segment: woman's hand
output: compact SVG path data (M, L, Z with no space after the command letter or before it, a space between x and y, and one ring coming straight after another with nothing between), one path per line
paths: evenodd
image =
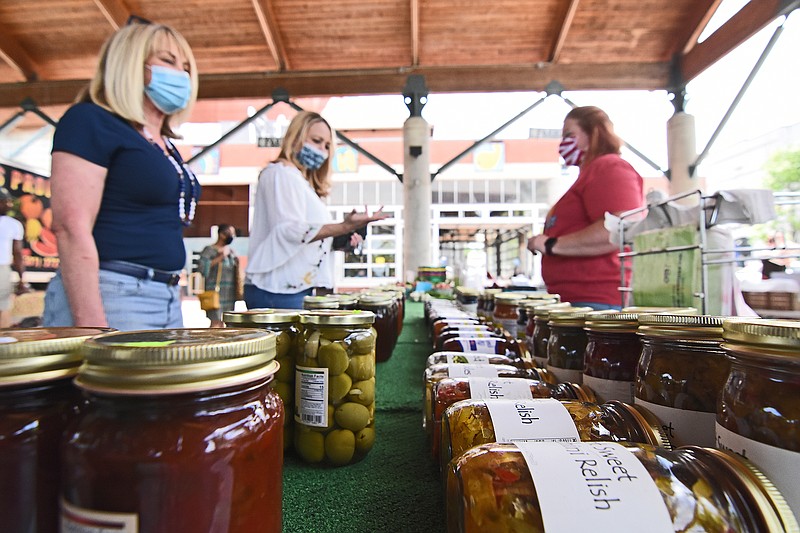
M369 224L369 223L385 219L389 216L383 213L383 206L382 206L370 216L367 206L365 206L365 212L357 212L355 209L344 217L344 225L350 230L347 232L352 232Z
M544 255L545 251L545 243L549 237L543 234L539 234L534 236L529 239L527 245L527 249L533 253L540 253Z

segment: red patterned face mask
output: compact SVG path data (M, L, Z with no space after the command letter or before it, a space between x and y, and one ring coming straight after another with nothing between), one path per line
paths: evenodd
M564 137L559 146L559 153L567 166L575 166L579 165L584 154L577 146L577 141L575 137Z

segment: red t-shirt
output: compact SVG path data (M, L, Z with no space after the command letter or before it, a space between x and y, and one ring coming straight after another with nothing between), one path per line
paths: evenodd
M631 165L615 154L607 154L597 158L581 170L578 179L550 210L546 219L544 233L552 237L570 234L585 228L604 217L605 212L619 212L643 207L643 187L642 178ZM605 255L577 257L547 256L542 257L542 273L548 292L560 294L563 302L590 302L617 305L621 304L620 287L620 264L616 251Z

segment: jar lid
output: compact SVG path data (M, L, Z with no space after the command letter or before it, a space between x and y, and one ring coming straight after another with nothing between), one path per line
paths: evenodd
M75 380L76 385L92 392L125 395L172 394L202 391L243 384L266 378L275 373L279 365L273 361L276 355L276 334L265 330L225 328L221 329L190 329L186 328L109 333L88 339L80 349L86 360Z
M734 318L723 321L723 339L731 345L745 346L760 351L765 351L767 355L784 355L800 361L800 322L792 320L775 320ZM727 343L724 347L729 347Z
M527 300L555 300L556 302L560 301L560 295L543 291L520 291L520 293L524 295Z
M503 292L495 295L495 302L498 304L509 305L513 305L524 299L525 295L520 293L510 292Z
M547 304L541 305L537 305L528 308L529 310L533 309L533 313L536 318L540 318L545 320L549 319L550 312L551 310L572 308L571 304L567 302L560 302L558 303Z
M725 472L727 478L734 480L743 488L744 495L755 510L754 514L763 521L766 531L796 532L800 531L800 527L790 507L781 493L767 477L756 466L746 459L735 453L723 450L693 446L680 447L695 456L701 456L708 462L713 464Z
M640 314L638 334L649 337L663 337L680 340L705 340L722 341L722 325L724 320L723 316L664 314Z
M626 313L647 314L667 314L694 315L698 314L698 309L691 307L668 307L646 306L630 306L622 308L622 312Z
M358 305L366 307L378 307L387 305L392 303L393 296L388 294L368 293L361 295L358 299Z
M644 436L648 439L646 443L658 447L672 450L673 446L660 421L654 414L640 405L627 403L617 400L611 400L606 403L610 405L616 410L620 411L629 422L635 424Z
M551 309L549 315L549 321L551 325L569 325L580 326L584 325L586 315L594 310L589 307L569 307L567 308L561 308Z
M307 324L327 326L360 326L373 324L375 320L375 314L370 311L358 310L348 311L344 310L330 311L321 310L302 314L300 317L301 324Z
M456 294L467 296L479 296L479 291L474 288L461 286L457 286L455 289Z
M587 314L585 320L586 329L590 331L620 331L635 332L639 326L638 318L638 314L609 310L604 310L600 311L594 311Z
M339 309L339 301L333 298L326 296L305 296L303 299L303 305L304 309Z
M83 360L80 348L86 340L94 336L114 331L110 328L68 327L52 327L48 328L0 329L0 386L15 385L54 380L74 376Z
M287 324L299 322L299 317L303 310L279 309L266 308L264 309L253 309L245 311L233 312L225 312L223 315L223 321L227 324L234 324L239 327L244 326L256 326L270 324Z

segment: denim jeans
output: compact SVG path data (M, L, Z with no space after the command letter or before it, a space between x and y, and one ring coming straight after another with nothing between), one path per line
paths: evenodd
M104 270L99 270L100 291L107 322L109 327L122 331L174 328L183 328L180 292L179 286L171 286L160 282L139 279L132 276ZM45 308L43 318L43 325L53 327L74 325L60 270L49 283L45 297Z
M296 293L285 294L281 293L274 293L263 290L251 284L244 284L244 300L248 309L268 308L285 309L303 309L303 301L304 297L312 294L313 290L312 288Z

